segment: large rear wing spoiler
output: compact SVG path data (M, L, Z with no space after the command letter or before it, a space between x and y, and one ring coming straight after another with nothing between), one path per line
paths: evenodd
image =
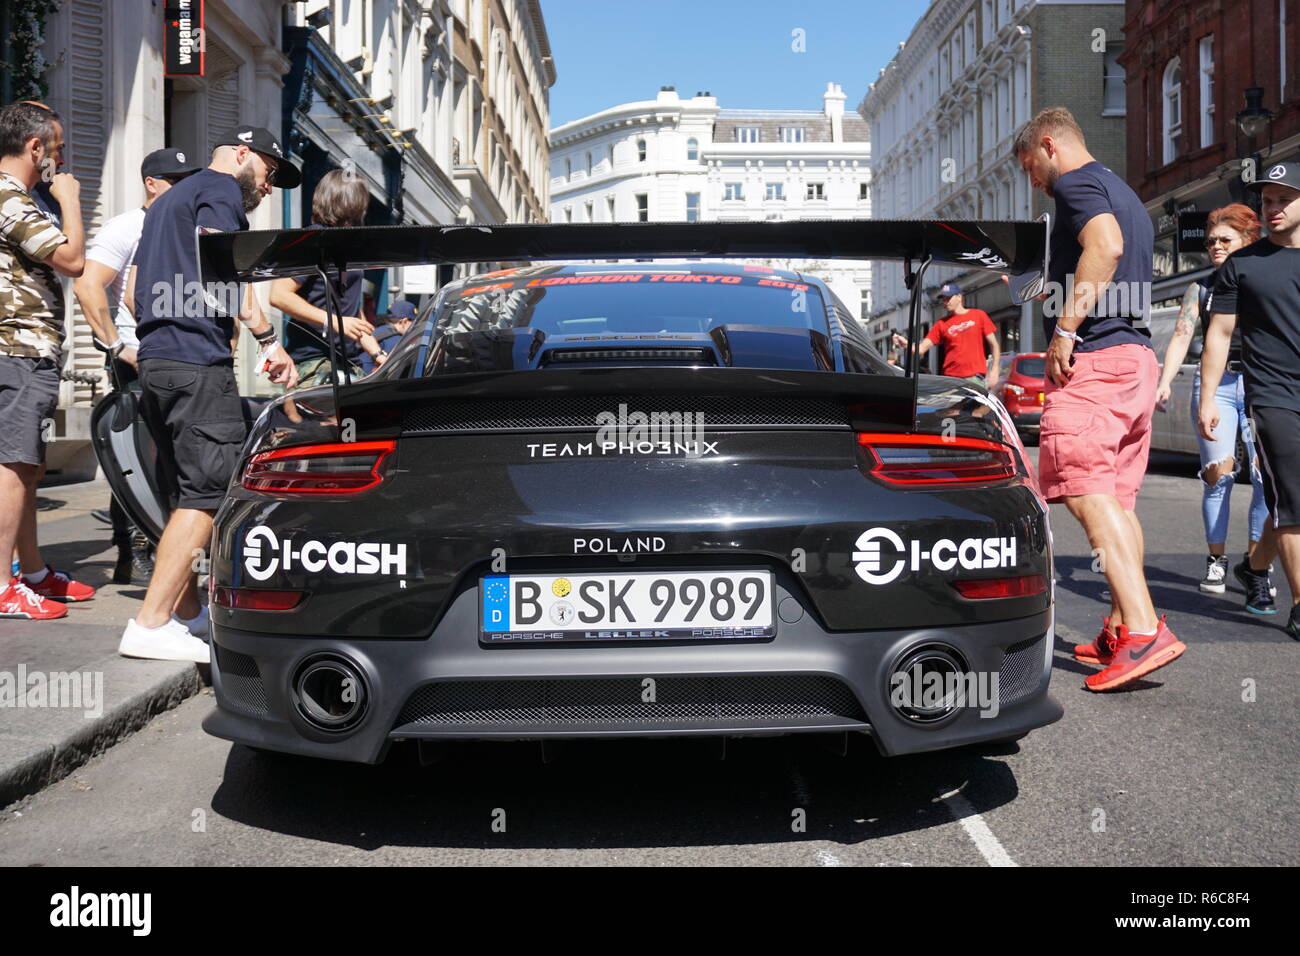
M914 220L810 220L783 222L747 222L423 225L277 230L204 234L198 238L202 281L255 281L338 270L378 268L422 264L481 263L558 260L688 258L793 258L903 261L910 298L908 342L914 347L921 309L922 279L927 268L935 263L1002 272L1009 276L1013 302L1022 302L1038 294L1047 273L1050 224L1046 215L1035 221ZM913 349L909 347L906 367L913 380L918 371ZM334 361L335 322L330 321L331 357Z

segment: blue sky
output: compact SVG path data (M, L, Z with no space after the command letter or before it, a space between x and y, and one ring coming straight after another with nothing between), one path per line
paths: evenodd
M550 120L553 127L621 103L654 98L661 85L673 85L684 98L704 89L714 93L722 108L783 108L820 109L827 81L839 82L847 96L846 109L852 110L929 5L929 0L679 0L542 0L542 8L559 78L550 91ZM793 52L792 30L803 29L806 52Z

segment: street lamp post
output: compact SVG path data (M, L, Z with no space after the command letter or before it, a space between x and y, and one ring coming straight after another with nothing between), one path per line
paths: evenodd
M1249 158L1252 168L1252 176L1258 176L1264 159L1270 154L1273 146L1272 133L1273 113L1262 105L1264 91L1262 87L1252 86L1244 90L1245 108L1235 113L1234 122L1238 158L1245 160ZM1234 182L1233 201L1246 202L1254 209L1258 204L1258 198L1247 189L1240 176ZM1261 155L1256 146L1256 139L1263 133L1268 133L1268 146ZM1243 136L1247 144L1246 149L1241 148Z

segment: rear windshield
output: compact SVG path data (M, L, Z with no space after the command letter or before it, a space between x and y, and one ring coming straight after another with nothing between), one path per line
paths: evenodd
M1045 371L1045 359L1040 357L1034 357L1020 359L1015 366L1018 373L1024 376L1034 378L1040 378L1044 377Z
M436 320L436 334L527 327L553 336L676 333L701 334L723 325L739 325L805 329L830 334L823 300L814 286L768 275L744 275L664 270L607 272L510 278L503 281L488 280L450 293Z

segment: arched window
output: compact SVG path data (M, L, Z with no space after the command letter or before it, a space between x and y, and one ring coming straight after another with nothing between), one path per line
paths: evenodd
M687 156L688 160L698 160L698 140L695 138L690 138L687 142Z
M1180 58L1173 58L1167 65L1164 72L1162 84L1163 98L1163 163L1170 163L1182 153L1183 139L1182 112L1182 81Z

